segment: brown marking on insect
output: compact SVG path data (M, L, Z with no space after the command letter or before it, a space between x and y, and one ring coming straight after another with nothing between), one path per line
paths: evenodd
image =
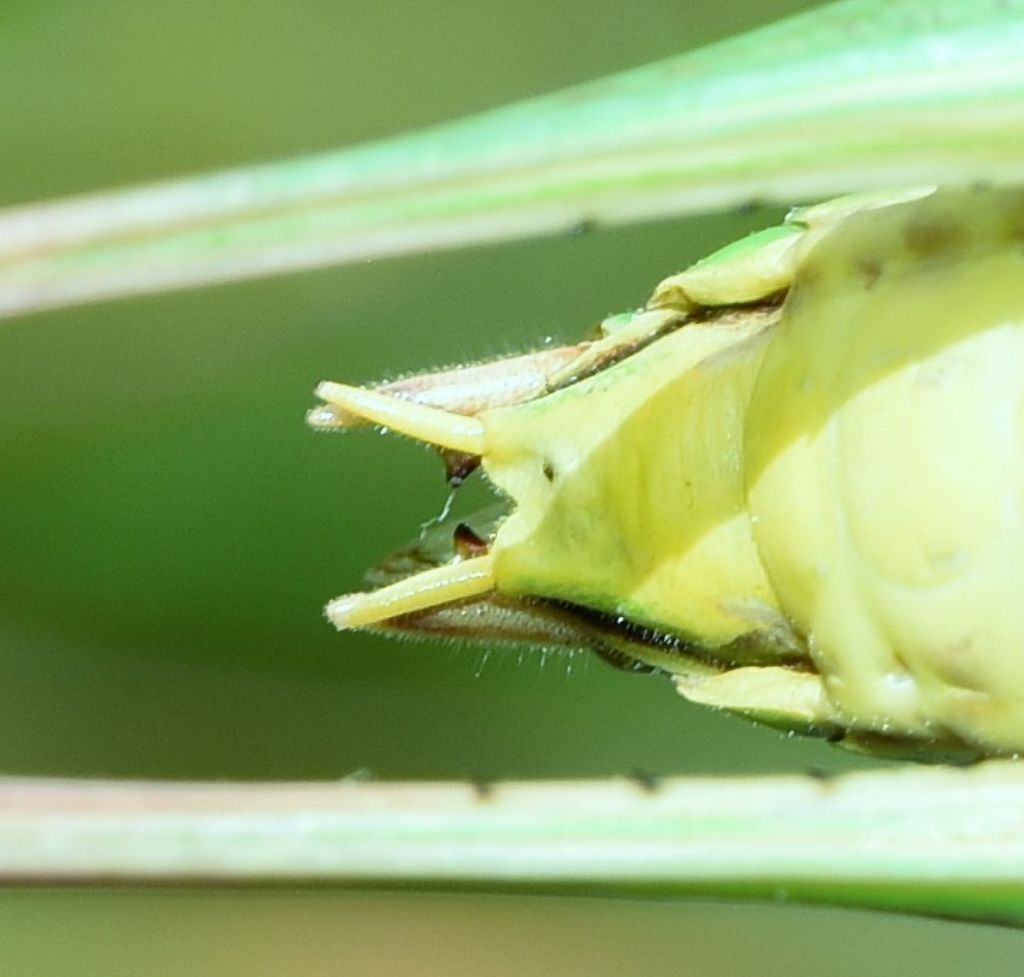
M908 220L903 229L904 243L911 254L920 259L931 259L951 256L963 248L968 241L969 235L965 225L956 221L927 214L919 214Z
M544 459L542 466L542 473L544 477L549 483L553 483L556 477L556 474L554 466L550 459Z
M466 523L458 523L453 533L453 544L456 555L463 560L485 555L488 550L488 542L482 538Z
M1024 244L1024 195L1020 194L1007 195L1005 208L1000 215L1004 235L1011 244Z
M447 482L451 488L457 488L479 467L481 460L479 456L446 449L440 449L440 453L445 469Z
M862 255L854 259L854 270L866 289L872 289L882 274L884 266L882 261L877 255Z

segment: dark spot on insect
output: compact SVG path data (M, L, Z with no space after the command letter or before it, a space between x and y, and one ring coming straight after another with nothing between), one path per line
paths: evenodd
M864 284L865 288L870 289L876 284L882 273L883 269L883 263L877 256L862 256L854 260L854 268Z
M654 794L661 788L663 780L661 776L639 768L635 768L630 774L630 778L639 789L645 793L650 794Z
M947 256L954 252L965 244L968 235L964 225L951 220L921 215L908 221L903 230L904 243L909 251L917 257L925 259Z
M459 523L453 532L453 545L456 555L463 559L469 559L487 554L488 546L487 541L479 536L472 528L465 523Z
M549 483L554 482L556 475L555 469L553 464L549 459L545 459L542 464L542 472L544 477Z
M445 467L447 483L453 488L457 488L479 467L481 460L479 456L464 453L445 449L441 449L440 453Z
M825 734L824 738L828 743L835 744L839 744L844 740L846 735L844 731L840 730L832 730Z
M591 218L582 218L571 224L568 230L568 236L574 238L581 237L593 232L597 229L597 221Z
M478 801L485 802L492 798L496 790L496 786L494 782L478 778L474 778L470 782Z

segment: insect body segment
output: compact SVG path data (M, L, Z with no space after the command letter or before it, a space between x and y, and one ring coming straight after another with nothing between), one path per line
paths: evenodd
M1024 604L1024 454L1024 195L1009 191L937 193L920 190L834 202L797 212L791 223L726 249L659 285L650 307L588 346L532 365L544 378L543 387L463 401L448 375L422 379L418 394L323 384L318 391L336 418L360 417L478 459L489 480L511 501L511 511L472 536L478 545L427 551L426 542L381 579L383 589L332 601L327 613L339 627L369 626L595 649L619 664L635 663L672 674L684 696L780 726L827 735L861 748L1005 755L1024 746Z

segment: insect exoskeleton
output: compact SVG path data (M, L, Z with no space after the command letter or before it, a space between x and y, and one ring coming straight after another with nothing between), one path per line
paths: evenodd
M377 569L373 590L332 600L327 615L340 628L374 627L565 647L590 647L623 666L671 674L683 696L784 728L825 735L856 748L928 756L1011 755L1024 748L1024 193L1018 190L922 190L849 198L795 212L786 224L741 241L661 283L646 309L609 321L595 342L367 388L322 383L310 422L321 429L373 422L438 446L460 477L477 464L511 505L507 514L428 534Z

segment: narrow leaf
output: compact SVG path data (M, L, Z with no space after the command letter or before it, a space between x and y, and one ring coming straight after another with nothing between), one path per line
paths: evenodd
M1024 7L1020 0L844 0L734 39L620 75L448 125L361 147L127 190L0 212L0 316L87 301L466 244L729 207L752 201L803 201L845 191L924 182L1014 181L1024 177Z
M159 883L326 882L345 885L582 892L589 894L766 898L874 908L1022 925L1024 916L1024 769L1001 761L966 770L923 768L850 775L825 781L804 777L672 780L656 785L623 781L497 785L489 789L457 784L205 785L0 780L0 881L28 883L106 882Z

